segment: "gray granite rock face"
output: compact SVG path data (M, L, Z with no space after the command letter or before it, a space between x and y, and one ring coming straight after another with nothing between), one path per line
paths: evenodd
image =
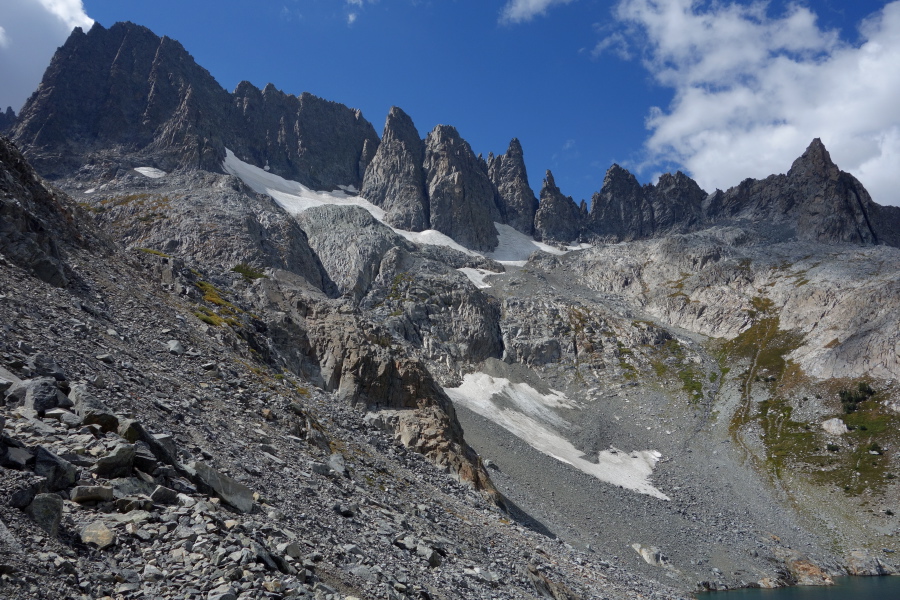
M237 136L229 136L227 143L242 159L261 167L268 166L272 172L316 189L333 189L338 185L352 185L359 188L367 165L364 152L374 154L379 142L375 130L359 111L305 92L298 96L286 94L270 83L261 91L246 81L239 83L231 97L235 108L234 123L240 128Z
M340 294L348 296L357 301L367 293L378 272L382 258L387 251L396 246L411 247L410 243L373 217L364 208L354 207L322 206L309 209L298 216L299 225L307 232L311 246L322 260L323 266L329 277L336 285Z
M505 216L505 223L530 236L534 231L534 220L538 207L538 201L528 182L522 147L518 139L514 138L510 143L506 153L495 157L491 156L488 160L489 175L498 191L501 211Z
M653 224L655 233L681 233L696 229L702 220L702 205L708 194L692 179L680 171L674 174L668 173L661 176L656 184L644 186L645 195L653 212Z
M56 286L65 286L69 281L57 242L76 239L77 234L70 225L71 215L59 201L55 192L46 187L15 145L6 138L0 136L0 252L15 264L33 273L42 280Z
M30 161L46 176L60 175L80 166L83 155L93 150L111 147L125 152L148 151L153 153L159 167L169 170L178 166L195 166L216 170L224 157L223 133L228 131L229 96L205 69L196 64L181 44L169 38L157 36L147 28L128 23L118 23L108 29L96 23L87 33L77 27L62 47L57 50L38 89L24 105L14 131L14 137L27 151Z
M900 221L900 211L893 207L881 207L875 204L861 183L851 175L842 171L834 164L822 142L817 138L793 164L787 174L770 176L762 180L748 179L725 192L717 191L707 201L706 216L709 221L731 218L740 218L757 221L768 220L791 227L798 239L810 241L897 245L900 240L898 225Z
M245 81L231 94L224 90L207 70L198 65L180 43L132 23L118 23L107 29L97 23L86 34L78 27L54 56L41 84L23 108L12 134L26 150L30 160L46 176L60 176L73 172L90 155L104 159L112 148L118 156L109 169L132 166L124 157L167 170L196 167L219 172L228 146L242 159L317 189L332 189L339 185L360 186L365 169L379 142L376 132L357 110L306 93L291 97L269 85L262 92Z
M381 143L365 174L361 195L374 204L385 209L387 223L397 228L414 231L420 231L430 228L429 204L425 188L425 176L422 166L425 150L424 143L409 116L397 107L392 107L386 120Z
M572 242L580 236L583 227L584 219L583 213L571 198L563 195L555 183L552 173L548 169L540 195L540 204L535 216L534 232L537 239L555 242Z
M651 235L654 230L653 212L643 190L634 175L615 163L607 170L601 190L593 196L590 217L590 227L595 234L604 237L612 237L618 240L643 238Z
M455 128L441 124L429 133L425 141L425 153L424 166L428 194L430 202L430 224L432 228L449 236L462 245L475 250L489 251L494 249L499 241L493 222L501 219L494 188L487 174L485 165L474 154L469 144L462 139Z

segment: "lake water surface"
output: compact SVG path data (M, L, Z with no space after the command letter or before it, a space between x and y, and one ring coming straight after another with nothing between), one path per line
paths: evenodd
M886 576L884 577L849 577L835 578L836 585L824 587L796 587L773 589L744 589L725 592L697 595L703 600L900 600L900 576Z

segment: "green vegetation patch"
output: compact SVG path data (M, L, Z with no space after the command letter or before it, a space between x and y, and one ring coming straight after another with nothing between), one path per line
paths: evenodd
M241 263L234 266L231 270L242 275L245 281L250 282L254 280L268 277L264 272L260 271L245 263Z
M141 247L135 249L144 253L162 257L165 258L171 258L171 256L167 254L157 250L149 248L145 248Z

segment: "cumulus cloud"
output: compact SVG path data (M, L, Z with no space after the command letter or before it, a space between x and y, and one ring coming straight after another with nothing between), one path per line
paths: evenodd
M4 81L0 89L0 110L10 105L18 112L27 98L37 87L57 47L61 45L76 26L89 28L94 22L85 14L81 0L3 0L4 5L0 15L0 56L0 80Z
M533 19L535 16L545 14L547 9L555 5L568 4L574 0L509 0L501 11L500 18L501 23L511 24L524 22Z
M728 188L747 176L758 177L785 171L814 137L821 137L836 163L859 178L879 204L900 204L898 166L900 162L900 33L900 1L891 2L859 25L860 41L854 45L841 40L837 32L821 29L812 10L794 3L781 15L770 16L767 3L701 3L694 0L622 0L613 11L622 28L617 39L601 42L595 52L615 49L620 53L638 50L645 66L659 84L673 89L675 95L669 107L652 109L646 123L651 133L646 143L648 169L675 163L691 173L705 189Z

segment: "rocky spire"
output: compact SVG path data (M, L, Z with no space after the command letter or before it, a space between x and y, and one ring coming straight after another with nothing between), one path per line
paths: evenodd
M506 223L525 234L532 235L534 231L534 219L538 206L538 201L528 183L527 174L521 145L518 139L513 138L506 153L496 157L490 156L488 160L488 170L491 180L498 190L501 212L505 213Z
M580 236L584 223L580 209L571 198L563 195L557 186L551 171L547 170L540 195L540 203L535 215L534 225L535 237L540 240L566 243L574 241Z
M497 205L495 189L468 143L463 140L453 126L439 125L427 135L425 142L424 170L430 209L430 227L444 233L468 248L485 251L493 250L498 244L497 233L493 223L501 219Z
M650 205L654 219L654 224L653 234L690 231L698 226L702 217L702 205L707 195L695 181L680 171L673 175L669 173L663 174L656 183L644 186L644 195Z
M199 66L177 41L156 36L149 29L130 23L119 23L107 29L96 22L87 34L77 27L62 47L57 50L38 89L26 102L14 131L14 137L43 175L56 175L81 165L84 154L92 149L114 147L126 151L155 150L158 165L166 169L188 165L217 169L224 157L222 132L228 130L229 96L206 70Z
M380 145L364 176L361 195L374 204L385 209L387 222L397 228L414 231L421 231L430 228L429 206L425 190L425 174L422 167L425 151L425 146L410 117L398 107L392 107L387 117Z
M11 129L15 123L17 118L15 113L11 107L7 107L5 113L0 112L0 133L4 133Z
M590 228L595 234L606 237L611 236L620 240L635 239L650 235L655 229L652 207L646 200L643 190L634 175L617 164L613 164L607 171L601 190L593 195L590 218Z

